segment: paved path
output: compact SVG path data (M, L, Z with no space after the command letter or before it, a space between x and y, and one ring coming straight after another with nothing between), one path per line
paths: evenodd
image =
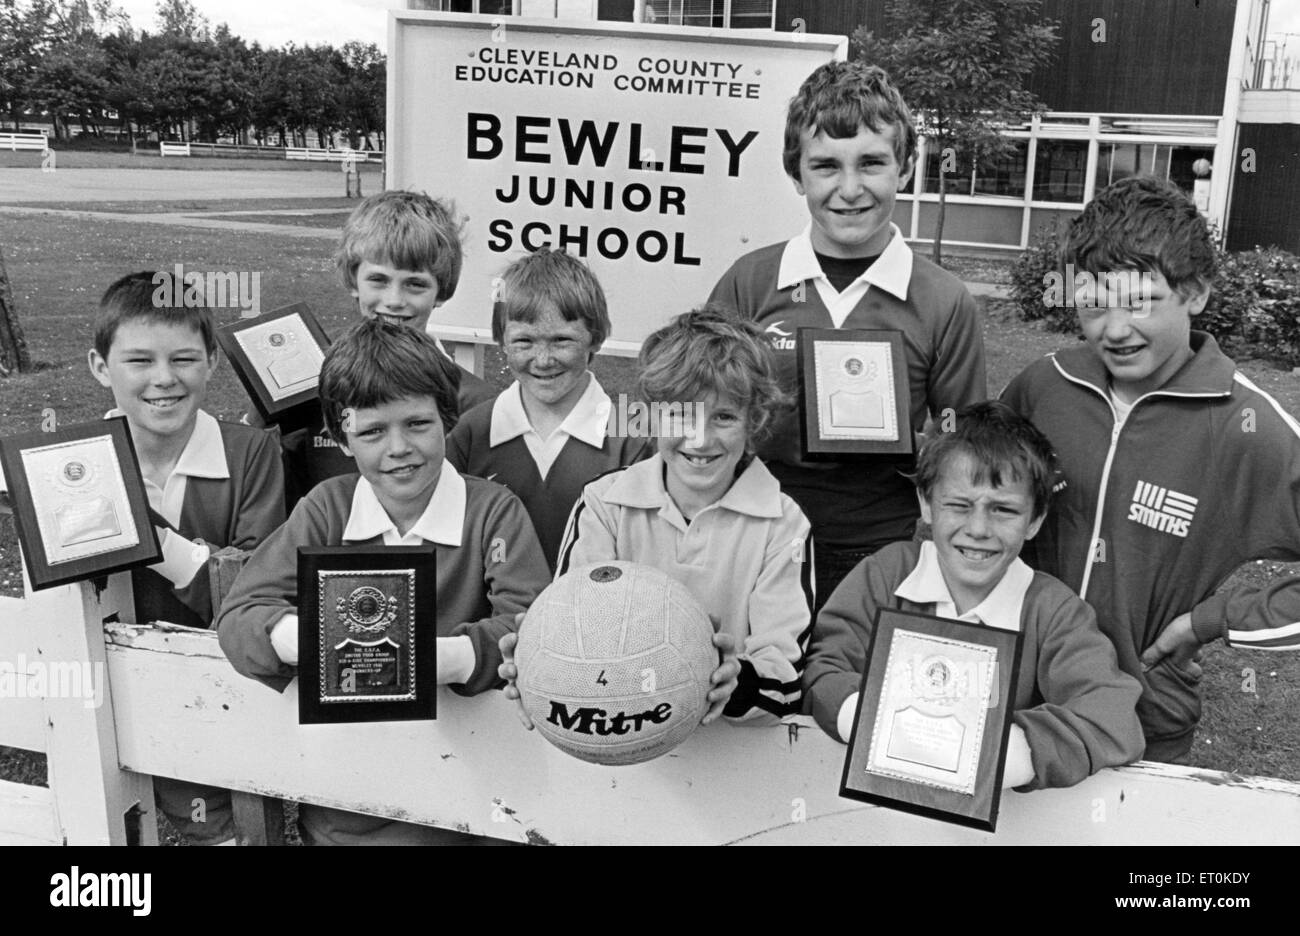
M344 178L336 165L315 171L82 169L72 168L44 172L37 168L0 168L0 202L86 202L148 200L339 197L344 194Z
M37 206L0 206L0 214L51 215L71 218L133 223L158 224L169 226L277 234L284 236L336 240L340 237L337 229L223 219L179 212L159 213L121 213L86 210L53 209ZM303 215L303 210L264 210L250 213L260 215ZM336 213L339 209L330 209L328 213Z
M992 298L1006 299L1010 297L1010 287L1001 284L978 282L966 282L967 290L975 297L986 296Z

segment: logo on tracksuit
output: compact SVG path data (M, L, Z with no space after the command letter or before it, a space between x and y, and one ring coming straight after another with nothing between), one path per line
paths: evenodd
M780 326L784 325L784 319L770 324L765 330L765 334L770 335L772 347L776 350L794 350L796 344L791 332L783 330Z
M1186 538L1198 504L1198 499L1175 491L1138 480L1128 516L1130 520L1179 537Z

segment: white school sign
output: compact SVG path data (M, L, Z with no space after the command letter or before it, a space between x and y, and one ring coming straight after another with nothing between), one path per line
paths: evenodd
M422 12L393 12L390 17L387 152L387 185L451 198L465 217L465 263L456 295L439 310L433 332L456 340L489 342L494 280L510 262L539 247L561 247L587 260L607 292L613 328L611 350L629 350L672 316L701 303L729 264L749 250L790 237L806 225L806 209L780 165L786 105L804 78L820 64L846 54L844 37L619 24L593 24Z

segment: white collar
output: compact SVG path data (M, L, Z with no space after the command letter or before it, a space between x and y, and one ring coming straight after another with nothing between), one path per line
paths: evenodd
M407 534L413 533L426 541L453 547L461 546L466 506L466 485L464 479L448 461L444 460L438 482L426 508ZM396 527L367 480L362 476L357 482L346 527L342 537L345 542L363 542L380 536Z
M779 483L759 458L755 457L719 500L710 506L760 518L778 518L782 516L781 488ZM664 483L664 464L662 455L656 452L653 456L622 471L606 493L604 499L609 503L643 509L664 508L673 503Z
M865 282L876 286L906 302L913 265L913 254L896 225L890 222L891 239L878 258L855 282ZM783 250L776 288L785 289L804 281L825 276L811 243L811 224L788 242Z
M595 376L591 373L587 386L557 430L575 438L595 448L603 447L612 404L608 395L600 385ZM495 447L534 430L524 409L521 386L516 380L495 399L492 409L489 442L490 446Z
M230 475L220 428L217 420L205 411L198 410L194 428L171 474L212 479L228 479ZM114 408L105 413L105 419L123 415L120 409Z
M975 617L988 626L1019 632L1024 598L1034 576L1033 572L1018 556L1009 566L1003 577L979 605L962 615L963 619ZM947 604L956 608L939 566L938 553L932 541L922 543L917 565L895 590L894 595L917 604Z

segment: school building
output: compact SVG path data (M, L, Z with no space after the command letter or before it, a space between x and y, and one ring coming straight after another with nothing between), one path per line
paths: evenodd
M1271 0L1042 0L1042 16L1059 24L1056 60L1029 83L1048 111L1040 118L1004 131L1017 142L1014 154L993 165L961 165L948 176L944 244L1022 250L1040 226L1059 224L1077 214L1098 188L1139 171L1168 178L1196 197L1206 214L1226 232L1229 250L1272 244L1300 254L1300 90L1267 87L1265 47ZM860 25L885 35L884 0L408 0L409 8L570 19L650 22L721 28L742 28L850 35ZM939 154L922 138L917 170L909 190L898 198L895 221L910 240L924 244L932 240L938 207Z

